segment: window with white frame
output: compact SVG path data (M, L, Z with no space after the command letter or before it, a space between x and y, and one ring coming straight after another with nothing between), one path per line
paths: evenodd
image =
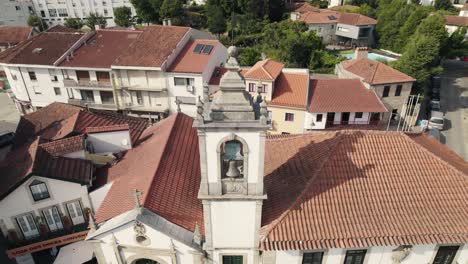
M60 17L68 17L68 14L67 9L61 8L59 8L58 10L57 8L58 14Z
M60 87L54 87L54 91L55 95L60 96L61 95L61 91Z
M186 86L193 85L194 83L194 78L186 78L178 77L174 77L174 85L177 86Z
M57 10L55 9L48 9L49 16L52 17L57 17Z
M285 117L284 120L286 121L290 121L290 122L294 121L294 114L292 113L285 113Z
M307 252L303 253L302 264L322 264L324 252L322 251L320 252Z
M34 180L29 186L34 201L38 201L50 198L50 195L47 187L45 183L41 181L37 180Z

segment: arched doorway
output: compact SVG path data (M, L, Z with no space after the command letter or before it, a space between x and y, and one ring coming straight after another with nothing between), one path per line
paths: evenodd
M138 259L133 262L133 264L159 264L159 262L149 259L143 258L142 259Z

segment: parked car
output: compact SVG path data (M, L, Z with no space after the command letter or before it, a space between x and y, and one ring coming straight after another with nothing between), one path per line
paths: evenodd
M433 111L439 111L439 112L441 111L441 107L440 102L439 100L431 100L430 103L430 110Z
M431 96L432 100L440 100L441 79L441 77L440 75L436 75L432 77L431 86Z
M12 144L15 134L16 133L8 131L6 132L0 132L0 147L3 147L7 145Z
M444 128L444 115L442 112L438 111L431 111L431 118L429 119L428 128L431 129L443 130Z

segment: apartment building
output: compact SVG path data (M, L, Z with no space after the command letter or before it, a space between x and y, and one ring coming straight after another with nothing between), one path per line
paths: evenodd
M322 9L304 8L307 4L304 5L290 13L290 18L294 21L301 21L307 24L310 31L314 31L317 35L321 37L324 44L331 44L343 46L372 46L374 42L373 32L377 23L377 21L369 17L359 14L340 12L327 9Z
M226 48L210 34L186 27L164 26L150 26L142 30L117 30L105 29L87 33L67 32L43 32L26 43L0 56L1 61L11 85L18 108L23 113L33 111L54 102L65 102L93 108L120 111L130 115L158 120L179 109L194 117L196 99L203 94L204 87L207 86L215 67L220 66L226 60Z
M132 11L132 15L137 15L130 1L131 0L32 0L36 14L44 19L50 25L63 24L66 18L77 18L84 19L91 13L96 13L105 17L107 22L107 27L115 26L114 17L114 8L125 6L130 7Z
M34 6L32 0L5 0L0 2L0 26L27 26L27 20L29 16L35 14Z

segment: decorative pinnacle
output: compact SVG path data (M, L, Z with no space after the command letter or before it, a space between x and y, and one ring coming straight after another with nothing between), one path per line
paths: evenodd
M239 64L237 60L237 57L239 53L238 48L234 46L230 46L227 51L229 56L229 58L227 62L226 67L228 70L235 69L237 70L239 68Z

